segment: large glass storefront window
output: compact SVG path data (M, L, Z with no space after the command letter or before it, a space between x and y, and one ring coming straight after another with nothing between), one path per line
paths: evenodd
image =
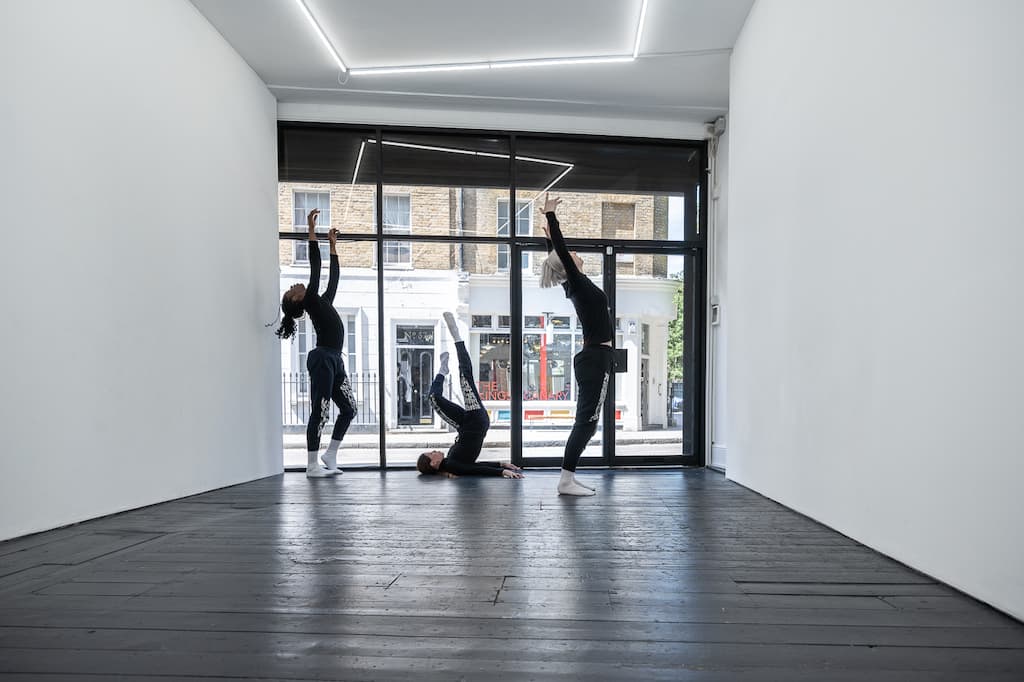
M375 271L360 264L375 247L374 242L343 240L338 243L340 274L334 305L345 328L343 359L356 415L344 440L343 466L378 465L380 460L380 421L379 399L381 387L376 339L377 317ZM311 409L310 382L306 364L307 353L317 345L316 333L306 316L297 321L295 336L281 342L281 397L284 438L284 463L286 467L304 468L306 463L306 427ZM292 256L294 248L301 242L282 242L279 255L281 294L296 283L308 284L309 262L295 262ZM325 448L337 415L337 406L331 403L320 443ZM329 275L329 259L324 257L319 290L324 291ZM326 254L327 238L321 240Z
M469 353L476 387L493 424L482 457L557 460L571 425L577 398L572 359L584 342L576 314L561 288L540 289L538 276L546 253L536 200L548 191L562 199L559 216L566 238L583 259L583 272L609 293L617 324L616 343L629 363L615 377L608 398L611 407L585 454L585 464L606 461L618 438L642 452L657 430L674 432L659 438L657 451L667 457L679 451L686 412L672 408L692 402L687 382L694 372L693 358L668 357L680 347L670 325L681 326L672 298L681 272L670 272L671 253L699 253L698 212L693 198L700 181L701 145L493 134L474 134L281 123L280 129L281 180L279 190L282 290L308 273L308 249L303 237L305 213L320 208L323 236L331 226L341 232L342 276L335 304L347 327L345 359L361 414L342 447L342 464L412 464L422 449L448 449L455 435L431 409L429 392L443 352L451 353L451 375L443 384L444 396L460 402L454 341L440 318L446 310L455 314ZM282 345L282 404L289 444L285 462L292 466L305 413L303 359L317 341L305 326L300 337ZM326 263L326 238L320 246Z

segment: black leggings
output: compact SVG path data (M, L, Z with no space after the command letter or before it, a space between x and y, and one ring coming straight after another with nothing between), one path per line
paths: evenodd
M341 351L317 346L307 356L307 367L311 384L311 410L307 428L307 451L319 450L321 433L329 415L330 400L334 401L338 408L338 414L332 433L332 440L342 440L357 412L351 387L341 355Z
M562 466L564 470L575 471L583 451L596 431L602 408L614 370L614 351L612 347L603 345L585 346L574 358L574 370L577 386L577 407L574 425L566 444Z
M455 344L459 366L459 380L465 406L464 408L446 399L442 395L445 379L445 375L437 374L431 385L429 397L434 408L443 419L460 431L466 427L486 430L489 426L489 418L477 390L472 370L471 360L464 342L460 341Z

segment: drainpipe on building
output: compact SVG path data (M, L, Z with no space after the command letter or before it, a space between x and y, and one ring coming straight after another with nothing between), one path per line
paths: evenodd
M456 215L456 233L459 237L463 236L464 193L463 188L457 188L458 196ZM460 273L464 271L464 245L460 238L456 252L456 271Z

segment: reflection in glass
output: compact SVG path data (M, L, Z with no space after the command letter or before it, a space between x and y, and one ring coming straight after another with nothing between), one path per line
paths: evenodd
M388 430L390 463L410 463L425 442L446 450L451 435L430 410L425 396L441 352L454 349L439 316L448 309L457 315L473 360L479 391L491 415L491 442L508 457L513 377L519 378L523 408L525 456L559 457L575 411L572 360L581 343L579 321L560 289L540 290L538 274L544 251L530 249L540 234L536 201L546 190L563 200L558 214L567 238L622 243L643 239L663 243L694 239L702 156L697 146L666 143L598 141L522 135L516 137L516 196L510 195L510 139L502 135L397 131L371 130L282 124L280 143L279 227L282 232L304 232L307 211L319 207L321 231L331 226L347 234L377 234L379 221L383 241L345 242L338 302L348 331L345 363L367 374L363 428ZM682 290L683 257L636 251L616 254L610 265L616 284L616 346L627 350L628 370L615 376L615 422L619 455L663 449L666 454L678 454L684 401ZM282 283L300 280L309 258L304 240L281 240ZM521 275L523 339L511 338L509 278ZM601 250L580 248L584 273L602 287L606 255ZM281 356L286 369L298 368L314 342L307 329ZM383 272L384 325L377 325L377 273ZM512 343L523 343L522 366L511 367ZM601 455L599 431L584 456ZM293 391L300 397L305 387L298 371ZM419 241L438 236L452 242Z
M700 181L701 156L692 149L644 143L595 145L591 142L522 136L517 137L517 154L570 164L562 167L527 162L517 157L516 170L520 201L534 202L546 192L562 200L557 214L566 239L586 239L617 243L646 240L664 243L695 238L697 188ZM615 455L682 455L683 433L678 409L673 413L670 395L683 395L681 317L682 256L620 251L614 257L616 328L615 346L627 353L627 371L614 375ZM524 430L551 429L561 415L567 432L574 406L571 358L579 349L579 322L570 306L563 309L551 294L541 301L531 290L539 269L536 254L531 275L523 280L524 344ZM584 273L601 285L604 253L580 250ZM602 436L600 430L583 456L597 455L593 444ZM537 313L540 305L551 315L541 323ZM561 366L567 353L568 359L564 373ZM676 332L670 332L670 324L678 325ZM552 455L538 446L539 454Z
M625 349L628 356L627 371L616 376L616 400L622 407L621 431L616 434L616 456L621 457L682 456L686 433L683 421L683 399L686 376L683 351L686 332L683 302L684 278L688 256L636 254L636 262L652 261L655 265L648 274L617 277L616 306L619 316L617 347Z
M532 232L532 213L529 201L516 201L517 208L515 217L516 229L515 236L530 236ZM498 212L497 219L497 236L508 237L510 233L509 200L505 199L497 199ZM506 272L510 266L510 245L500 243L497 247L497 270ZM528 270L530 266L530 253L525 251L521 255L520 267L524 270Z
M523 400L523 458L562 458L565 442L574 422L576 386L573 371L573 357L582 349L583 337L574 308L561 287L540 289L538 273L532 272L523 276L522 284L523 310L523 365L521 369ZM603 288L602 261L600 253L580 251L587 273L595 284ZM583 453L583 457L601 457L603 415L599 422L599 429ZM538 252L533 252L534 262L539 262Z
M479 369L476 374L478 381L478 390L483 401L508 401L510 397L510 335L506 333L486 333L477 335Z
M343 360L350 384L357 413L343 441L339 456L340 466L379 464L379 383L376 341L377 312L375 270L364 266L375 247L371 241L342 241L338 243L340 271L338 288L334 303L345 329ZM316 335L307 317L296 321L296 335L281 342L281 396L284 437L284 464L288 467L304 468L306 463L305 429L310 411L309 378L306 366L306 358L310 350L316 346ZM295 283L307 283L309 275L308 260L297 264L292 257L292 244L282 241L279 264L281 294ZM337 407L331 403L327 424L333 424L337 416ZM321 289L326 283L329 268L323 267Z
M387 455L390 465L412 465L421 452L433 449L447 451L456 436L445 421L433 411L428 393L444 352L450 353L450 374L445 378L443 396L459 405L464 399L459 385L455 343L441 316L447 311L454 314L473 363L477 387L492 423L480 461L510 460L509 419L509 336L494 329L495 321L509 310L508 276L494 273L478 273L467 267L466 250L477 244L394 240L395 251L410 253L409 263L398 265L384 262L384 324L381 330L384 339L386 369L383 384L386 397ZM412 210L428 201L428 194L420 194L420 188L412 192ZM432 209L439 214L449 209L447 201L432 203Z

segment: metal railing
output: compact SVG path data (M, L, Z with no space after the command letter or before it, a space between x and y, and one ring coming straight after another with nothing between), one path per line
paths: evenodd
M310 382L308 372L287 372L282 374L282 382L281 386L283 427L306 427L310 411ZM376 372L351 372L349 377L357 413L352 425L375 425L379 423L377 415L378 409L378 381ZM331 401L328 423L333 423L337 416L337 406Z

